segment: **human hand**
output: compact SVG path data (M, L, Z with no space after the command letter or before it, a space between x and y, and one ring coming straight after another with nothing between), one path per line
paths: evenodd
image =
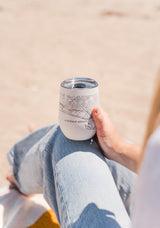
M13 175L7 175L6 178L9 182L10 183L9 188L10 189L17 189L18 188L16 182L16 181Z
M10 190L13 189L15 190L25 197L30 198L33 194L28 195L20 191L19 186L18 188L17 182L13 175L7 175L6 178L9 182L10 186L9 184L9 188Z
M19 189L17 185L16 181L13 175L7 175L6 178L9 182L10 186L9 184L9 188L10 190L13 189L19 192L19 193L24 195Z
M96 126L97 132L98 141L103 152L106 157L110 159L117 160L120 155L120 148L123 140L122 139L113 125L107 113L103 111L103 109L99 107L97 107L93 109L92 115Z
M119 163L136 172L137 172L139 165L141 154L141 149L139 146L125 142L125 140L120 136L115 128L112 123L109 117L100 107L97 107L93 109L92 115L96 126L97 132L98 141L103 153L107 158L115 161Z

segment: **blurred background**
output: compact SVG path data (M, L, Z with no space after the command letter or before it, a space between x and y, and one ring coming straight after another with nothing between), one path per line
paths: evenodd
M122 135L128 139L136 143L142 143L145 128L145 124L148 116L154 84L160 61L160 0L60 0L6 0L4 1L0 0L0 99L1 103L0 108L0 133L1 137L0 144L0 186L6 183L5 176L8 171L8 163L6 157L6 153L16 141L27 135L31 128L36 129L52 123L57 122L58 110L59 85L62 80L73 76L86 76L95 78L100 83L100 90L101 104L108 113Z

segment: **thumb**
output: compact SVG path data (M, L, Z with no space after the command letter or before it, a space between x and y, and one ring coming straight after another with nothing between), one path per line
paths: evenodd
M105 121L104 110L103 112L102 108L98 107L96 107L93 109L92 116L96 126L97 132L97 133L101 135L104 131L105 129Z

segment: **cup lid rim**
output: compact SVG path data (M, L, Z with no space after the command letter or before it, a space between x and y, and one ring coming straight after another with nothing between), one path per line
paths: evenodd
M79 88L73 87L72 89L91 89L98 87L99 85L97 81L95 79L87 77L72 77L74 78L69 78L61 82L60 86L66 89L70 89L72 88L70 88L64 85L67 83L71 82L75 80L83 81L84 79L85 82L89 82L93 84L93 87L91 87L85 88L87 87L83 88Z

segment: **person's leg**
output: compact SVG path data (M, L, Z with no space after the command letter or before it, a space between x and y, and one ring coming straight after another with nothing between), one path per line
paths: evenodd
M54 178L51 158L52 154L52 146L55 141L54 138L55 138L58 125L51 125L53 126L46 127L38 130L29 135L15 144L11 149L8 154L8 160L11 166L12 171L11 175L13 175L16 181L16 184L18 188L23 194L28 195L39 193L43 193L58 217L58 211L54 185ZM45 172L42 171L45 170Z
M107 164L111 172L114 179L115 183L120 195L122 200L129 215L130 217L132 210L133 206L131 202L132 201L131 198L132 195L134 190L135 184L137 178L137 174L133 172L127 168L116 162L112 160L105 158Z
M90 143L90 141L77 142L69 140L65 137L57 126L55 126L46 130L41 130L35 133L18 143L10 152L10 159L13 164L13 170L21 191L27 194L39 192L43 191L45 197L50 206L54 209L61 223L62 227L113 227L129 227L130 220L128 216L115 184L108 166L96 143Z
M49 167L52 166L52 174L54 175L56 194L59 216L61 227L83 227L87 228L93 227L97 228L99 227L118 228L122 227L126 228L130 226L130 220L117 189L109 168L103 156L100 152L98 145L94 142L86 141L81 142L69 140L65 137L59 129L58 129L55 136L52 151L52 165L51 164L51 160L44 160L46 167L43 172L47 174L44 179L44 185L47 186L46 192L47 200L51 201L53 192L52 189L53 183L52 178L48 178L48 167L47 163L49 163Z

